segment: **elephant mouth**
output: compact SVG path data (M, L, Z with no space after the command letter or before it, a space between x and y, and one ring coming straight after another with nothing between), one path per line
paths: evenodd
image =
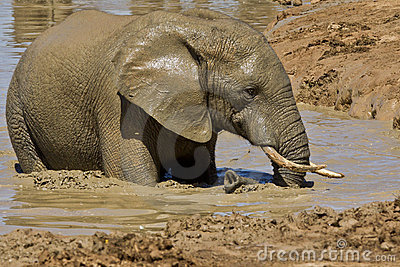
M310 172L314 173L330 178L343 178L345 174L335 172L330 170L326 169L327 165L323 164L319 165L310 162L310 165L304 165L295 163L285 158L278 153L273 147L267 146L263 146L262 149L267 156L280 167L288 169L292 171L301 173Z

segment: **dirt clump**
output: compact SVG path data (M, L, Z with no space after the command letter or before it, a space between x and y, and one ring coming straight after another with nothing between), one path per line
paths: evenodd
M304 3L303 2L302 0L273 0L273 1L278 3L282 5L287 5L300 6Z
M364 266L375 266L383 256L386 260L385 264L395 264L400 255L400 199L394 201L376 202L339 212L330 208L317 206L310 210L276 219L249 217L234 213L230 216L212 215L204 216L196 215L168 222L167 227L160 233L141 232L133 233L97 233L91 236L61 236L45 231L22 229L0 236L0 265L5 266L25 265L78 266L127 266L148 265L185 266L192 265L209 266L213 265L226 266L249 264L259 266L272 263L276 266L289 266L304 262L318 262L340 267L345 260L349 265L360 263ZM301 258L303 250L312 255L305 259ZM287 260L281 261L277 256L277 251L283 251L280 255ZM329 251L336 251L336 258L330 257ZM352 258L339 258L339 252ZM293 258L289 259L288 252ZM275 254L269 254L273 250Z
M157 184L156 187L159 188L177 189L194 189L195 187L195 185L189 183L185 184L186 183L180 183L176 181L172 180L166 180L168 181L164 181Z
M232 193L235 194L239 194L253 192L257 192L262 191L268 189L273 189L284 190L287 188L282 188L275 185L276 184L269 183L263 184L259 183L257 184L250 184L242 185L234 190Z
M171 191L175 193L193 193L198 192L204 188L209 187L208 185L204 184L199 184L195 183L193 184L189 182L185 182L184 180L178 181L180 182L171 179L169 180L168 180L157 183L156 188L159 188Z
M400 2L396 0L365 0L359 1L337 0L326 0L313 4L289 9L278 14L276 20L270 24L265 32L266 36L282 61L291 79L295 97L298 101L319 106L330 106L338 110L347 112L350 116L362 119L394 120L394 126L398 128L398 116L400 109Z
M393 119L393 129L395 129L400 130L400 112L398 113L397 113Z

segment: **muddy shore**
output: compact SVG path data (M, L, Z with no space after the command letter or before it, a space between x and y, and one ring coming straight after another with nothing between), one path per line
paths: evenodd
M317 3L288 9L278 14L276 19L270 24L265 32L272 46L282 61L291 79L297 101L319 106L328 106L333 107L337 110L346 112L353 117L363 119L392 120L394 128L400 128L400 7L400 2L396 0L369 0L359 1L337 0L325 0Z
M395 264L400 256L400 199L393 201L371 203L360 207L338 212L329 208L315 207L311 210L277 219L252 218L234 213L232 216L194 216L169 222L165 230L159 233L144 232L107 234L99 232L91 236L60 236L47 231L41 231L29 229L19 229L0 237L0 265L5 266L38 265L59 266L144 266L150 265L179 266L195 265L206 266L241 266L248 264L257 266L268 265L284 266L309 263L328 264L332 266L342 266L344 262L351 265L374 266L379 263Z

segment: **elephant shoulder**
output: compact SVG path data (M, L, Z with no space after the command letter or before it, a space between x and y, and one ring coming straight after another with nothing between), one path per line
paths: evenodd
M99 57L100 51L104 46L105 40L108 40L113 33L117 32L134 19L134 16L119 16L93 10L86 10L77 12L71 15L64 21L55 26L48 29L44 32L28 47L20 61L21 69L22 73L29 72L31 76L57 71L61 72L69 65L72 69L84 71L86 67Z
M48 47L55 47L59 48L83 46L96 46L97 44L102 42L112 34L118 31L135 18L132 16L124 16L114 15L94 10L83 10L75 13L69 16L66 20L44 32L32 45L40 45Z

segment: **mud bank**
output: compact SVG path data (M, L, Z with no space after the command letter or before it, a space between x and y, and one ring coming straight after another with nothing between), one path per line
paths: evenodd
M88 191L93 192L99 189L106 189L114 187L125 189L131 187L132 184L128 182L122 181L115 178L106 177L102 171L62 170L58 171L52 170L46 170L48 171L36 172L28 174L17 174L15 177L22 186L31 187L38 190L68 190L71 192L82 191ZM213 186L202 184L182 183L172 180L166 180L159 183L154 187L167 190L177 193L199 192L206 188L215 187L219 189L220 193L224 192L227 193L222 186L222 182ZM245 178L253 181L255 184L243 184L239 185L229 193L238 194L253 192L259 192L265 190L290 191L290 188L281 187L271 183L259 183L259 181L249 178Z
M35 172L28 174L19 174L15 177L29 185L32 181L34 188L44 190L66 189L89 190L104 188L116 187L120 187L123 182L119 180L113 178L109 178L104 175L101 171L91 171L69 170L53 171L55 170L47 170L49 171Z
M0 237L0 262L2 266L31 265L74 266L112 266L121 265L125 266L150 265L180 266L193 265L210 266L214 265L225 266L241 265L245 264L260 265L270 264L286 266L301 262L322 262L331 266L340 266L345 261L350 264L376 265L378 261L395 264L400 258L400 199L389 202L376 202L341 212L337 212L329 208L316 207L312 210L276 219L267 219L246 217L235 213L231 216L194 216L168 222L167 227L161 233L139 232L126 234L120 233L105 234L100 232L90 236L61 236L45 231L26 229L20 229ZM286 258L285 262L280 262L277 253L281 249L281 257ZM303 260L303 251L312 254ZM336 251L333 257L328 251ZM275 254L270 254L273 249Z
M325 0L314 4L288 9L278 14L274 22L270 24L265 32L271 44L282 61L291 79L297 101L320 106L333 106L337 110L344 111L353 117L364 119L393 120L394 127L400 128L400 2L396 0L367 0L359 1L337 0Z

